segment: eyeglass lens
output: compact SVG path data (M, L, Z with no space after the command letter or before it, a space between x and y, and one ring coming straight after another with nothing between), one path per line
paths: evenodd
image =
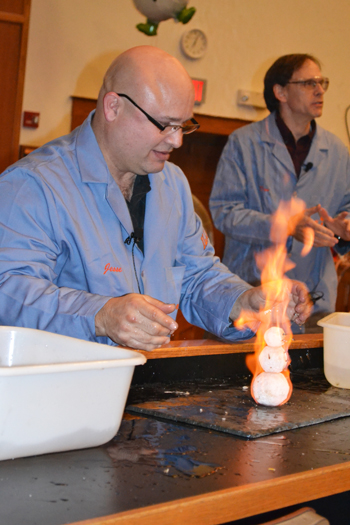
M161 131L161 134L166 135L173 133L181 129L183 134L187 134L191 133L195 131L199 128L199 124L193 119L193 120L186 121L183 125L184 126L176 125L167 125L163 131Z
M310 87L315 88L318 83L326 92L329 84L329 79L327 78L322 78L320 79L311 79L307 81L305 81L305 84Z
M316 78L304 80L289 81L288 83L291 84L299 84L309 89L315 89L317 85L320 85L325 92L328 88L329 84L329 79L325 77L323 78Z

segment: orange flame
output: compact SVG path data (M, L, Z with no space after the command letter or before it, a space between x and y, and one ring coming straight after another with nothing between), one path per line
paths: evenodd
M314 239L314 231L312 228L308 227L304 229L304 244L303 248L301 252L301 256L305 257L310 251L313 245Z
M282 328L285 334L284 340L282 345L288 356L286 369L281 372L287 380L289 387L288 396L279 404L284 404L289 400L293 389L288 368L290 362L288 351L292 338L291 325L287 313L290 296L291 282L284 274L294 267L294 263L287 256L287 244L288 236L292 234L298 221L305 209L305 204L301 201L293 198L290 202L282 201L272 219L270 238L272 243L270 247L256 255L257 266L261 271L261 285L266 297L265 308L257 316L253 316L251 312L242 312L240 317L234 325L238 328L249 327L256 330L255 353L247 356L246 363L253 375L251 391L253 397L253 386L255 378L264 371L258 357L266 345L264 335L267 330L272 327ZM301 254L305 255L311 250L314 239L314 231L308 227L305 237L306 241ZM255 398L256 403L260 402Z

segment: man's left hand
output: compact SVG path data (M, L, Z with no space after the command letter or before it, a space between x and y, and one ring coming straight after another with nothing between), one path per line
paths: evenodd
M324 225L328 228L337 236L346 241L350 241L350 219L348 219L348 212L344 211L334 218L329 215L325 208L321 207L318 212L320 216L324 221Z

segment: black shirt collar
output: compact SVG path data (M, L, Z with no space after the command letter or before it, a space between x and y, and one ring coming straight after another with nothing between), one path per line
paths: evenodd
M279 113L280 112L276 112L276 124L282 136L283 140L285 144L295 145L300 141L311 144L313 138L316 130L316 123L314 119L310 122L310 128L308 133L300 138L297 142L292 133L281 117Z

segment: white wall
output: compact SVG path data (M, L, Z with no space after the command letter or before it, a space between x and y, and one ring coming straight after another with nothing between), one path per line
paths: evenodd
M350 102L350 65L349 60L350 38L349 34L350 0L214 0L190 0L189 5L197 7L197 12L186 26L168 19L160 24L157 37L149 37L136 30L135 25L146 20L135 8L132 0L32 0L23 110L40 112L41 117L39 129L21 128L21 144L38 145L68 132L70 128L71 95L96 98L105 71L113 58L129 47L145 44L155 45L180 59L192 77L207 78L206 102L196 111L204 114L260 120L268 113L264 110L257 110L236 106L236 94L238 89L261 91L264 73L274 60L280 55L297 52L313 54L321 60L324 74L330 77L330 87L327 93L323 117L319 121L322 126L335 133L348 145L345 121L345 111ZM199 27L206 32L209 40L208 52L203 59L192 61L183 57L179 44L181 36L187 29Z

